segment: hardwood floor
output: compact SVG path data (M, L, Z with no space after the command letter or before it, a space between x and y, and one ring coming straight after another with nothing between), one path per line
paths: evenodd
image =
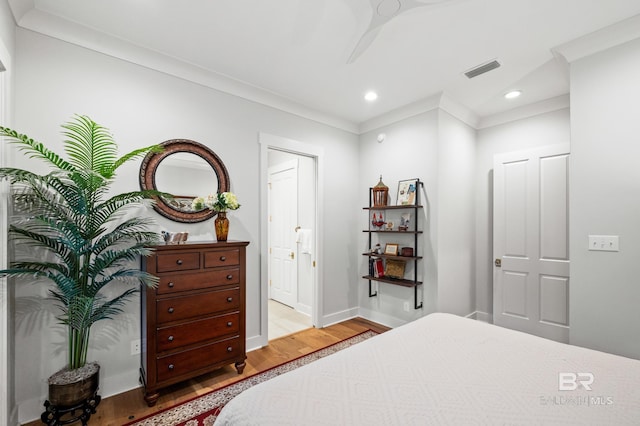
M216 371L186 382L164 389L155 407L148 407L143 399L143 388L139 388L103 399L96 412L89 421L89 426L118 426L159 411L260 372L306 354L353 336L368 329L381 333L387 331L388 328L360 318L356 318L321 329L312 328L270 341L268 346L247 353L247 364L242 375L238 375L232 364ZM43 425L39 420L27 424L27 426Z

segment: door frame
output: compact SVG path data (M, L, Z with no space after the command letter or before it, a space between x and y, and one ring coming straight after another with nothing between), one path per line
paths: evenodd
M14 347L12 343L14 338L12 324L12 294L6 277L0 277L0 425L7 424L17 424L17 410L14 397L14 356L10 351ZM11 113L10 106L12 105L10 57L4 45L0 39L0 124L7 126L11 125ZM8 248L8 228L9 214L0 215L0 269L6 269L9 259ZM9 183L3 180L0 184L0 210L8 213ZM0 143L0 167L5 167L9 165L8 154L5 143Z
M312 325L317 328L323 328L323 301L322 297L323 291L323 273L322 266L323 254L322 245L323 215L324 149L320 147L290 139L266 133L260 132L258 139L260 146L260 269L260 333L259 344L265 347L268 343L268 210L268 150L273 149L313 158L315 162L316 205L314 237L314 283L312 307Z

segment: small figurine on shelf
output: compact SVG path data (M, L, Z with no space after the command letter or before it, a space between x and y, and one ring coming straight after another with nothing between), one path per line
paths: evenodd
M372 225L380 230L383 225L385 224L382 212L378 213L374 212L373 215L372 221Z
M410 213L403 213L401 216L401 223L399 227L399 230L402 231L407 231L409 227L410 217Z
M380 243L376 244L374 248L372 249L372 253L375 254L382 254L382 249Z

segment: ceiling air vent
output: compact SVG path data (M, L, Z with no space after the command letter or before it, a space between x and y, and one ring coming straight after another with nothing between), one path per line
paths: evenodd
M470 79L473 78L492 70L500 67L500 63L496 60L480 65L469 70L463 73Z

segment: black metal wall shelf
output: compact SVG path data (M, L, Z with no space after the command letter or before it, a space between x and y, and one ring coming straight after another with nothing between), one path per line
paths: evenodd
M370 188L369 207L363 207L364 210L375 211L398 210L406 210L410 209L414 210L414 221L412 230L399 230L371 229L363 230L363 232L368 233L368 246L371 251L373 246L372 241L372 235L389 234L404 234L413 236L413 256L404 256L385 254L370 252L363 253L363 256L368 256L372 262L372 258L381 258L385 260L392 259L413 262L413 279L382 277L378 277L371 275L366 275L361 278L368 280L369 292L369 297L374 297L378 295L378 292L372 292L372 282L375 281L414 289L414 309L421 309L423 306L423 302L418 303L418 286L422 285L422 281L418 281L418 261L422 259L418 254L418 236L424 232L418 229L418 211L424 207L419 204L419 188L424 184L418 180L416 182L416 196L415 205L383 206L373 206L372 200L373 188Z

